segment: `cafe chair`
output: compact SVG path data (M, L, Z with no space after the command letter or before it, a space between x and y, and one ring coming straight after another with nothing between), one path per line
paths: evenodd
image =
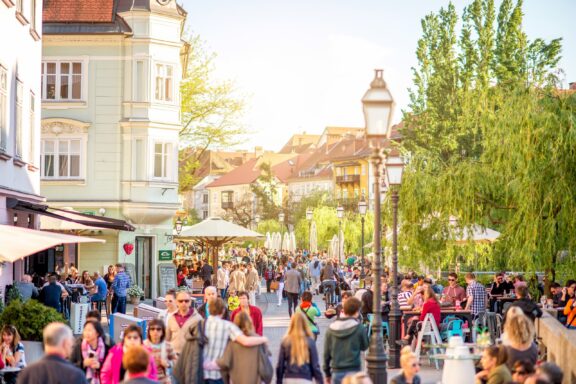
M464 321L458 318L453 318L448 321L444 321L442 325L442 329L441 336L443 340L448 340L454 336L461 336L464 340L464 331L463 327Z
M423 322L421 322L421 326L418 335L416 347L414 352L418 360L420 359L420 355L424 338L427 338L429 343L431 346L427 351L429 355L431 354L440 353L440 345L442 344L442 340L437 326L434 318L432 314L428 313L425 317ZM439 369L439 363L437 359L434 359L434 363L437 370ZM432 360L430 357L429 359L430 363Z
M374 316L373 314L368 314L367 316L369 323L368 331L368 335L369 339L372 332L372 328L373 324ZM390 333L389 328L389 323L386 321L382 321L382 329L386 336L389 337Z
M503 319L501 315L494 312L481 312L473 322L472 329L472 339L473 343L476 343L477 337L479 330L487 330L488 333L489 331L491 343L494 344L501 336L503 325Z

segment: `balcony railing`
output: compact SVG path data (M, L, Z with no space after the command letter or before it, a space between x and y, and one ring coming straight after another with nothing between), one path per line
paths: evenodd
M360 175L358 174L352 174L350 175L337 176L336 178L336 182L339 183L359 183L360 181Z
M224 209L232 209L234 207L234 203L232 202L222 202L221 204L221 208Z

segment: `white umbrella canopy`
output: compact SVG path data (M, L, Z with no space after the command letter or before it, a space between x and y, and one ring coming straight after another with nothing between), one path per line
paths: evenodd
M345 240L343 230L340 230L339 237L339 242L338 246L339 252L338 256L340 257L339 262L342 262L344 258L345 260L344 248L344 244Z
M457 233L454 239L457 244L465 243L469 241L482 243L480 242L492 243L496 241L501 235L498 231L488 228L484 228L479 225L472 225L474 226L464 228L461 232Z
M291 252L295 252L297 247L296 246L296 239L295 234L296 233L292 232L290 234L290 250Z
M0 225L0 260L5 261L12 262L33 254L53 247L61 244L82 243L105 243L106 240L87 237L76 236L44 231L35 230L19 227L4 225Z
M266 238L264 246L268 249L271 248L271 237L270 232L267 232L266 234Z
M281 247L282 250L286 250L289 251L290 245L290 237L288 233L289 232L285 232L283 236Z
M227 241L241 239L246 239L261 238L265 236L236 224L229 222L218 217L210 217L199 223L184 229L182 231L178 237L181 238L196 238L204 240Z

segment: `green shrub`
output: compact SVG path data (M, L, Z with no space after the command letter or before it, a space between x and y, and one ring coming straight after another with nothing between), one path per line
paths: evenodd
M16 327L20 334L22 340L33 341L42 341L42 332L45 326L52 322L66 322L63 316L54 309L46 306L35 300L30 300L25 303L19 300L14 300L7 305L0 316L0 324L5 325L12 325Z

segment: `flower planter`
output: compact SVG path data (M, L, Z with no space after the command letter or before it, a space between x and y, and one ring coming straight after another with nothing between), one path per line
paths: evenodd
M136 306L140 304L140 297L134 296L130 296L130 303Z

